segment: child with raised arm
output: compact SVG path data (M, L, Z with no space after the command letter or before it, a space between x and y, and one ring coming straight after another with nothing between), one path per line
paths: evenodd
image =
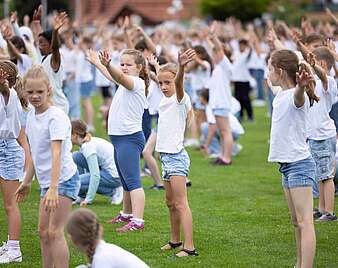
M171 233L169 242L160 249L164 251L177 248L181 250L176 255L177 257L198 256L193 241L192 215L188 202L186 184L186 180L189 171L190 161L188 154L183 145L187 119L189 120L193 114L190 98L184 91L183 86L184 69L187 64L195 58L195 50L189 49L183 53L180 53L178 58L179 66L178 71L175 65L171 64L166 64L160 68L158 76L159 84L164 95L160 103L159 110L158 135L155 150L159 152L162 164L162 172L166 194L166 202L169 209L171 228ZM182 225L184 236L184 245L180 239L180 228Z
M144 229L144 222L143 218L145 199L144 191L141 184L140 175L140 156L143 150L145 142L145 138L142 129L142 117L144 110L146 99L146 93L149 83L149 78L145 59L139 51L131 49L127 49L122 52L120 60L120 69L110 64L111 58L107 51L100 51L99 57L102 65L105 66L111 77L119 85L110 107L108 119L108 134L114 146L114 155L116 166L124 188L123 205L123 211L118 216L111 220L111 223L127 223L122 227L117 229L118 232L126 232Z
M27 116L26 131L33 161L29 163L24 180L18 188L16 192L16 197L18 202L23 201L29 193L33 176L35 174L40 186L39 231L41 248L42 264L43 268L56 267L60 267L64 268L69 267L69 254L67 244L64 235L64 228L67 218L71 211L72 201L76 200L77 195L80 187L80 181L76 166L73 161L71 151L72 147L71 138L71 124L67 115L59 108L52 104L52 88L47 75L41 66L36 66L29 70L24 78L23 83L24 91L29 101L34 108L30 110Z
M282 89L277 92L273 102L273 108L270 141L270 149L268 161L273 162L278 162L280 166L279 170L282 175L282 183L286 199L288 204L292 222L295 228L295 232L297 251L297 263L295 267L299 268L312 267L315 254L316 242L312 211L313 205L312 187L315 182L315 164L306 141L307 139L307 119L309 114L310 104L314 98L317 102L319 98L314 95L314 80L308 67L304 64L300 64L297 56L293 51L283 49L274 51L271 55L268 64L269 73L268 78L273 86L280 86Z
M30 160L30 156L27 141L23 130L22 117L23 109L27 109L28 104L23 96L21 79L18 75L18 70L15 64L10 61L0 61L0 186L8 223L8 241L3 243L0 249L0 264L22 261L22 257L19 240L20 236L21 220L19 208L15 200L15 192L19 185L19 180L23 178L24 174L24 163Z

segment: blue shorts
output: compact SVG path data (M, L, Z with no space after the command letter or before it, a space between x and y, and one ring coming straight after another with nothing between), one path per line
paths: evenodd
M140 172L140 157L142 153L145 143L145 139L144 135L142 131L127 135L109 135L111 141L114 146L114 156L115 162L119 176L121 179L122 185L124 190L129 192L133 190L138 189L142 187L141 183Z
M335 167L336 141L336 137L334 137L324 140L315 140L309 139L309 145L311 150L312 156L316 164L316 177L317 181L322 181L334 178L335 172Z
M316 184L315 177L315 163L312 157L291 163L280 163L280 167L279 170L282 174L282 183L283 187L288 189L292 188L305 187L313 187L314 184Z
M5 180L11 180L16 181L23 178L24 165L25 159L24 151L21 147L17 142L16 139L10 139L6 140L4 139L0 139L0 177Z
M76 171L76 173L69 179L68 180L58 184L58 195L70 198L71 199L74 201L76 200L81 186L80 179L78 171ZM46 194L49 188L49 187L45 188L41 188L40 193L40 197L42 200Z
M175 154L167 153L160 153L160 157L162 165L162 176L163 180L168 181L169 181L171 176L177 176L188 177L189 172L190 160L189 156L185 149L183 149L178 153L173 153Z
M80 83L80 93L82 98L90 98L92 94L92 93L95 89L93 81L89 81L89 82Z
M231 111L229 110L231 109L221 108L215 108L217 109L212 109L212 112L214 116L225 117L223 118L228 118Z

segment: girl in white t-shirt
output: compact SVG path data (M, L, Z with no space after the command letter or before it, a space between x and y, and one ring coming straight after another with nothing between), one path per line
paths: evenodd
M72 147L71 138L71 126L69 118L62 110L57 107L52 105L51 99L52 89L47 75L41 66L35 66L27 72L23 82L25 93L29 101L34 108L30 110L27 116L26 131L32 156L33 163L29 163L24 180L16 192L17 201L23 201L29 193L33 176L35 174L40 186L41 194L39 217L39 232L42 256L42 262L44 267L68 267L69 261L69 254L67 244L64 235L64 227L68 216L71 211L72 201L76 200L80 185L79 177L76 166L73 161L71 151Z
M19 207L16 202L14 194L19 185L19 180L23 178L25 161L26 165L30 159L29 149L26 137L24 133L22 118L23 118L23 112L28 106L27 102L23 97L21 86L22 82L18 75L18 70L15 64L10 61L0 61L0 186L1 190L8 223L8 241L0 247L0 264L14 262L21 262L22 258L19 241L21 223Z
M310 105L309 99L319 100L314 94L314 79L309 68L304 64L300 64L297 56L293 51L282 49L272 53L268 63L268 78L273 86L280 86L281 90L277 92L273 102L273 107L270 142L269 162L279 162L282 176L282 180L285 196L287 200L293 224L295 228L295 233L297 249L297 262L296 267L312 267L315 253L316 242L315 233L313 222L313 206L312 187L315 182L315 163L311 155L307 142L307 121Z
M91 266L78 266L80 267L103 268L149 268L141 259L129 252L113 244L106 243L102 238L103 229L96 216L90 209L81 208L74 211L69 218L66 229L71 241L81 251L85 253Z
M115 161L124 190L123 211L115 218L111 220L111 223L127 223L122 227L117 229L118 232L126 232L144 229L144 222L143 218L145 199L144 191L141 184L140 175L140 156L144 147L145 139L142 129L142 117L146 101L147 90L149 83L149 78L145 59L139 51L131 49L125 49L121 55L120 62L121 70L111 64L111 57L107 51L101 51L99 55L101 65L105 66L111 76L119 86L114 96L110 109L108 119L108 134L114 146L114 153Z
M159 84L164 95L159 106L159 112L158 133L156 145L156 151L160 153L162 165L162 175L166 192L166 202L169 209L171 228L171 232L170 241L160 249L163 250L169 250L177 248L181 249L176 255L177 257L198 256L194 246L193 239L192 215L188 203L186 185L186 179L189 173L190 159L183 145L187 119L191 119L193 113L189 96L185 92L183 88L184 66L195 58L195 50L189 49L178 56L179 67L178 72L175 65L171 64L167 64L161 67L158 76ZM180 240L180 228L182 224L184 236L184 246Z

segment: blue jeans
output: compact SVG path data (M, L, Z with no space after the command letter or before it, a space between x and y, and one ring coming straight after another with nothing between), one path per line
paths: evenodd
M330 116L334 121L336 127L336 131L338 135L338 102L335 103L335 105L334 103L330 112Z
M144 112L142 118L142 130L145 137L145 141L147 141L151 133L152 125L152 118L150 114L149 113L149 109L144 109Z
M272 92L272 91L269 87L268 90L268 96L269 108L269 112L270 116L272 115L273 107L272 108L272 103L274 99L275 96L274 95Z
M80 106L80 90L79 85L75 82L75 78L71 80L67 80L64 82L64 86L63 91L69 103L69 115L71 119L80 119L81 115Z
M24 165L25 159L24 151L15 139L0 139L0 177L6 180L12 180L16 181L23 178Z
M260 69L250 69L249 71L251 75L252 76L253 76L256 81L257 85L257 99L260 100L264 100L264 88L263 84L264 78L264 70Z
M80 198L85 198L89 187L90 179L90 175L88 166L87 162L85 158L81 152L74 152L73 155L73 159L75 163L77 166L80 176L81 185L79 193ZM112 176L109 172L103 169L100 169L100 180L99 185L96 193L101 194L110 197L112 197L115 192L116 188L121 186L121 182L120 178L116 178Z

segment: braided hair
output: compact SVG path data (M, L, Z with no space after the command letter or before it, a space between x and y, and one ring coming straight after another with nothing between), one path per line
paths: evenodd
M7 78L9 85L10 88L14 88L16 91L20 101L22 107L26 110L28 109L28 102L24 95L23 88L23 83L22 79L19 75L17 65L12 62L8 60L3 60L5 61L0 61L0 68L8 74L8 78Z
M98 241L100 240L102 233L102 228L99 222L95 213L88 209L84 208L81 208L76 210L71 214L66 227L66 230L71 237L75 245L81 245L81 247L85 249L85 253L88 259L89 263L92 263Z

